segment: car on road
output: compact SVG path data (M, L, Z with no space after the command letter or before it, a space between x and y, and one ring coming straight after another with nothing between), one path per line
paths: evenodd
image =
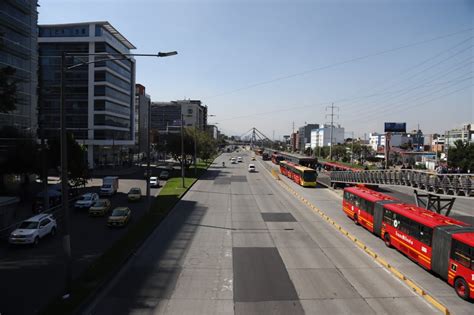
M255 172L256 170L256 168L254 164L249 164L248 167L248 172Z
M256 160L255 156L252 156L251 160L254 161Z
M50 235L55 236L57 229L57 224L55 220L52 215L48 214L39 214L28 219L22 222L17 229L12 232L9 237L9 244L29 244L38 245L40 239L50 234Z
M150 185L150 187L155 188L159 187L159 182L158 177L150 177L149 181Z
M236 164L236 159L235 158L231 158L231 164Z
M74 206L78 209L89 209L98 199L99 201L99 197L97 193L86 193L81 196L80 199L75 202Z
M107 199L98 199L89 209L89 215L92 216L103 216L110 211L111 206L111 202Z
M242 157L238 156L240 157L237 157L237 161L238 163L242 163L243 162Z
M136 201L141 199L141 189L136 187L132 187L128 193L127 197L129 201Z
M165 180L169 179L170 175L169 171L164 170L164 171L161 172L159 176L160 179Z
M130 208L126 207L118 207L113 210L113 211L109 217L107 222L108 226L124 226L130 221L131 217L131 212Z

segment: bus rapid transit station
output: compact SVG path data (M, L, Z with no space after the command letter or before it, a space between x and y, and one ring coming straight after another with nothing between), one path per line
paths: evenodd
M460 297L467 300L474 299L474 228L464 223L413 205L405 204L391 197L366 188L357 186L345 188L343 198L343 210L349 218L383 239L386 245L395 248L424 268L438 275L452 286Z

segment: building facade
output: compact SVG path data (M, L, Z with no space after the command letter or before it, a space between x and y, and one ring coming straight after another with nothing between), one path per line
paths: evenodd
M217 140L219 136L219 131L217 126L215 125L207 125L207 127L206 129L208 133L213 139Z
M446 131L445 132L445 142L447 147L451 147L455 146L455 142L459 140L460 140L466 143L468 142L474 144L474 123L469 123L471 124L464 124L461 128L457 128Z
M6 126L10 126L35 134L37 127L37 89L38 85L37 76L38 61L37 46L37 17L38 19L37 6L38 2L35 0L2 0L0 3L0 68L12 67L16 71L11 79L17 81L16 110L6 113L0 113L0 128Z
M151 107L151 129L157 131L162 134L173 132L179 132L179 128L181 125L181 119L183 116L183 125L186 127L195 127L201 130L205 130L207 125L207 107L202 105L200 100L177 100L179 101L163 102L152 102Z
M298 129L299 138L298 140L299 142L298 149L302 153L306 148L310 147L311 139L311 131L319 128L319 124L308 124L304 126L303 126Z
M138 153L142 153L146 152L147 148L149 133L148 128L149 114L149 110L151 103L151 99L149 95L144 91L146 90L144 86L140 84L136 84L135 95L135 134L136 142Z
M87 146L87 157L90 168L96 165L118 165L129 159L135 142L135 113L134 109L135 97L135 59L126 56L134 46L108 22L87 22L83 23L44 25L39 25L39 36L40 72L39 79L40 85L39 104L42 123L46 137L54 137L59 135L60 77L60 57L63 51L78 54L92 54L96 53L113 54L115 59L123 57L123 60L106 61L110 57L89 55L68 57L66 61L67 66L85 63L65 72L65 92L66 126L80 144Z
M318 128L311 130L310 145L312 149L314 149L319 147L323 147L333 145L344 143L344 128L340 127L341 126L336 127L336 126L331 127L330 125L324 124L323 127ZM332 142L331 139L331 128L332 130Z

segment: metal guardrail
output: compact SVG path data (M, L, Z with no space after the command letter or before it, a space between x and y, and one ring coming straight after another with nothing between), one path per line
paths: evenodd
M331 183L370 184L393 185L408 186L439 194L474 197L474 174L435 174L430 172L415 170L366 170L357 172L347 171L333 171L330 173Z

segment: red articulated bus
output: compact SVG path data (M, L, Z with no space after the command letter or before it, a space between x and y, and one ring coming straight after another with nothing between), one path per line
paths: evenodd
M321 162L321 164L323 164L325 170L332 171L352 171L357 172L355 171L360 171L363 169L360 169L352 167L342 164L335 162Z
M351 187L344 190L343 208L345 213L358 224L361 224L376 235L382 238L387 246L395 248L426 269L437 274L455 288L456 293L463 299L474 299L474 228L465 223L410 204L406 204L389 196L375 192L370 192L366 187Z

